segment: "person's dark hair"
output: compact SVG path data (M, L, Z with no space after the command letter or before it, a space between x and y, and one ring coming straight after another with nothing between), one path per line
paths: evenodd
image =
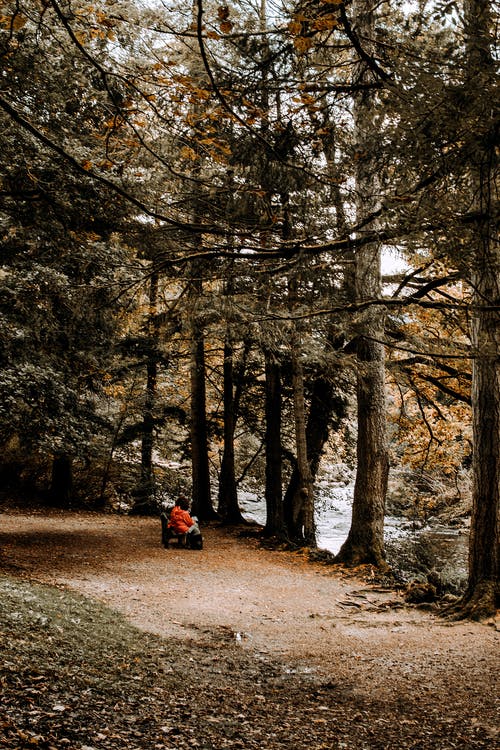
M177 500L176 504L184 510L188 510L189 508L189 501L187 497L183 495L181 495Z

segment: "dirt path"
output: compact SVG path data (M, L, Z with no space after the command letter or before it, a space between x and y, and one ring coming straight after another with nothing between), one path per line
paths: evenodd
M77 513L41 514L0 513L0 570L69 588L101 600L125 614L137 627L162 635L201 640L208 635L226 640L229 633L244 649L284 661L291 672L317 675L317 679L337 681L347 678L361 693L396 702L403 707L406 702L421 702L441 712L444 700L450 711L466 705L469 715L492 739L498 736L498 675L500 671L498 624L448 623L426 612L406 607L397 593L381 591L366 582L343 576L331 568L308 562L298 554L261 550L253 539L243 539L214 528L204 530L205 548L200 552L161 548L158 520Z

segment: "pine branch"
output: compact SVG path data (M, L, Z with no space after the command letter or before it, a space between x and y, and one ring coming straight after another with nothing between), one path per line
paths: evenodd
M126 190L107 178L80 164L77 159L43 133L10 105L4 98L0 95L0 106L11 118L15 122L32 135L38 141L61 157L79 173L105 186L139 209L145 214L178 229L191 233L198 234L204 232L215 234L221 234L225 231L212 225L197 225L176 220L165 214L153 210Z

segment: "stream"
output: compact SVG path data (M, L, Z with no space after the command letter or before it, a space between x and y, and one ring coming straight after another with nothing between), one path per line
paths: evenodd
M467 575L468 533L466 529L450 527L434 523L416 529L409 519L387 515L385 519L384 533L387 558L390 565L405 580L425 580L428 571L433 570L437 572L449 591L457 593L464 587ZM349 533L353 492L353 484L327 487L323 484L318 487L318 499L316 505L317 548L337 553ZM246 491L240 494L240 506L245 519L264 525L266 516L265 502L252 492Z

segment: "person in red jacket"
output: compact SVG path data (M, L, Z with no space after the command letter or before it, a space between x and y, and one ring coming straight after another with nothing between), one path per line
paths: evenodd
M170 528L177 534L186 534L191 527L196 523L189 513L189 500L184 496L180 496L177 500L175 505L171 511L168 526Z
M201 534L196 517L191 517L189 510L189 501L185 496L181 495L177 500L175 505L172 510L168 522L168 527L173 533L179 537L179 543L183 546L187 546L187 534L197 537L199 536L201 541Z

